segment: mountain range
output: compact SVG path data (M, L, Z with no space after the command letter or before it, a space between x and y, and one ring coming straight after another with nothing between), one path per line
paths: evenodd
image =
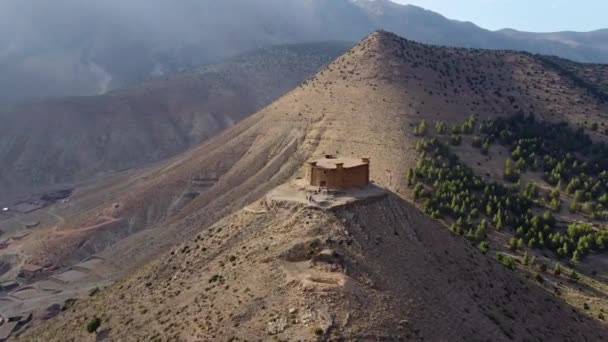
M293 88L349 48L352 43L328 42L275 46L246 53L222 62L186 72L157 78L128 88L112 91L104 95L72 97L44 100L0 109L0 162L3 166L0 172L0 202L4 203L55 187L91 179L97 176L148 164L173 156L200 143L267 105Z
M279 44L332 40L357 41L376 29L386 29L407 38L425 43L461 47L520 50L562 57L581 62L608 62L608 30L583 33L568 32L546 33L530 33L511 30L489 31L470 23L450 20L436 13L412 5L400 5L387 0L254 0L200 1L188 0L177 3L165 0L145 1L88 1L62 0L50 2L7 0L0 9L0 71L4 77L0 81L0 104L10 104L48 97L99 94L158 76L187 70L253 49Z

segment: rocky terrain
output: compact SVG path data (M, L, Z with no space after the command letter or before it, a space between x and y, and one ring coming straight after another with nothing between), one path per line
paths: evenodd
M436 221L426 217L407 199L411 192L406 186L407 170L418 161L415 129L422 119L458 124L474 113L481 119L534 113L537 120L566 123L580 127L596 141L605 141L605 133L590 126L603 123L608 104L603 98L600 81L585 79L585 83L544 58L521 52L433 47L409 41L387 32L376 32L280 99L203 144L158 165L114 179L110 197L97 196L86 210L76 210L57 227L42 227L22 241L25 247L44 238L48 249L25 249L31 260L50 265L72 264L95 252L113 268L106 276L120 281L23 336L23 340L81 340L94 337L86 332L86 324L99 317L100 336L118 340L218 340L236 338L243 340L275 334L280 339L329 339L333 337L368 340L403 338L434 340L525 340L540 339L569 340L601 340L606 324L553 293L553 286L564 286L562 279L540 285L519 271L511 272ZM327 211L312 210L305 206L264 200L269 191L303 174L302 166L307 159L327 153L348 156L370 156L372 182L390 193L385 198L364 201ZM567 285L567 291L594 293L598 303L604 301L603 287L587 288L582 284ZM101 219L117 220L106 229L94 229ZM252 203L267 210L241 210ZM603 267L595 281L603 283ZM364 317L357 313L362 309L371 314Z
M568 340L572 339L601 340L608 327L574 310L521 277L516 276L430 219L399 197L388 193L383 196L325 211L299 204L262 199L263 213L238 212L225 218L121 282L70 309L49 327L41 328L25 339L31 341L93 341L85 329L86 323L97 316L102 321L100 332L110 340L133 341L182 341L255 340L261 338L304 341L341 339L348 340L449 340L456 341L485 340L501 341L520 340Z

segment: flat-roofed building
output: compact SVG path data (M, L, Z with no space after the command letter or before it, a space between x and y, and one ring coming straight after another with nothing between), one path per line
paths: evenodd
M369 184L369 174L370 158L358 158L336 157L327 155L323 158L312 160L307 162L306 174L306 178L308 185L313 186L336 190L345 190L351 188L364 187Z
M21 268L20 272L20 276L26 279L34 279L41 275L44 271L43 267L35 264L24 264Z

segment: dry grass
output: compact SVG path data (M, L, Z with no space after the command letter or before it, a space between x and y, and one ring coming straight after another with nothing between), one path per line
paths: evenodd
M325 211L311 208L299 203L270 201L266 203L267 213L257 214L241 211L224 219L112 287L81 303L58 319L33 331L24 338L34 341L86 341L85 323L99 315L113 340L186 341L249 340L263 338L277 338L281 340L313 340L340 336L347 340L398 338L464 341L476 337L498 341L534 339L564 340L574 336L596 340L607 328L522 278L505 269L395 195L390 194L382 198L370 199Z

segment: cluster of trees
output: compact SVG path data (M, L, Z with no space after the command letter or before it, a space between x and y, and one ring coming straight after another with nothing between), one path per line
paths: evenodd
M562 257L570 257L572 262L577 262L591 250L602 251L607 249L608 233L584 224L571 224L564 234L556 228L556 221L551 211L544 209L541 203L548 203L552 210L557 210L559 206L559 191L552 191L542 197L537 185L531 182L521 189L517 187L506 187L495 181L489 182L474 174L473 170L459 161L458 157L452 153L449 147L436 138L424 138L418 142L417 147L421 154L416 166L408 172L407 183L413 190L415 200L422 202L426 213L435 218L452 218L451 230L482 246L487 246L485 242L488 229L492 227L498 230L509 228L516 234L509 244L513 251L527 246L531 248L549 248Z
M465 135L473 134L475 130L475 126L477 121L476 115L470 115L464 123L460 124L452 124L449 131L453 136L461 134L467 134ZM448 127L445 122L438 120L435 124L435 130L437 134L442 135L448 133Z
M493 120L486 120L479 125L481 136L474 139L473 145L482 149L482 153L487 153L487 146L496 142L509 147L511 154L506 161L504 172L504 179L509 182L517 183L522 173L529 170L542 172L544 180L549 184L554 186L558 193L552 192L546 203L551 210L558 211L562 205L558 195L559 191L564 191L573 197L569 210L586 213L597 219L608 219L608 145L601 143L594 143L582 128L574 129L563 123L556 124L536 121L533 116L518 115L510 118L500 118Z

